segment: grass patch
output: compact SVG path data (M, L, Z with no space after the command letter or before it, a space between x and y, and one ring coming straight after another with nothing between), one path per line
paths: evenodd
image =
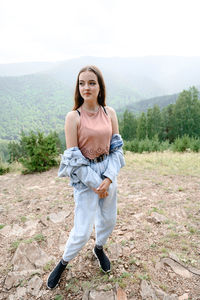
M63 296L59 294L57 295L55 295L54 300L64 300Z
M21 240L17 240L13 242L12 243L10 249L11 253L12 252L16 251L18 247L21 242Z
M34 241L41 242L46 240L46 237L45 236L41 234L38 234L33 237L28 239L21 240L17 240L13 242L12 243L10 249L11 252L14 252L18 247L20 243L24 243L28 244L33 242Z
M199 153L192 153L194 152L189 153L185 152L186 153L180 153L168 151L163 152L141 153L143 154L133 153L127 151L125 155L126 164L125 168L132 169L134 166L134 170L143 170L147 169L150 170L154 170L158 173L162 175L184 175L195 176L200 177L200 158Z
M34 236L34 240L38 242L41 242L46 240L46 237L42 234L38 234Z
M150 278L149 274L146 273L142 274L138 273L136 274L137 278L139 278L141 280L150 280Z
M6 226L4 224L0 224L0 229L2 229Z
M72 278L69 283L66 284L65 289L66 291L70 291L74 293L77 293L80 289L79 284L78 286L79 281L75 278Z
M50 261L44 265L43 270L46 272L51 270L54 263L54 261L52 260Z
M23 216L20 218L21 222L25 223L27 221L27 217L25 216Z

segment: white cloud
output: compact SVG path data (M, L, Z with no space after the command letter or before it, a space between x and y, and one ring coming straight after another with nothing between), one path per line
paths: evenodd
M101 56L125 56L160 55L200 55L200 43L198 37L198 17L200 5L200 0L86 0L17 0L0 0L0 34L1 38L0 57L0 63L7 62L23 61L50 60L62 60L70 57L86 55Z

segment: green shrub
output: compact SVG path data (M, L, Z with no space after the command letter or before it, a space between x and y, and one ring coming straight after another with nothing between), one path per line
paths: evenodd
M170 150L171 146L171 143L170 145L169 140L168 140L161 142L159 151L164 152L162 151Z
M126 150L129 151L134 152L138 152L138 148L139 142L137 139L135 139L131 141L124 141L124 146L123 148L126 152Z
M60 141L56 132L52 132L45 137L43 132L38 131L36 135L32 130L31 133L27 136L22 132L21 140L20 142L22 146L23 150L23 156L19 160L26 169L22 172L25 174L35 172L40 172L45 171L58 164L56 158L59 152Z
M163 151L168 149L169 147L169 143L168 141L162 142L161 143L156 135L154 138L150 140L151 139L147 138L142 140L135 139L131 141L126 141L125 140L123 149L126 151L126 150L137 153L137 152L141 153L144 152Z
M200 139L194 138L191 140L190 147L193 152L199 152L200 150Z
M166 141L160 142L157 136L150 140L149 138L148 138L141 140L135 139L131 141L124 141L124 145L123 149L126 151L129 151L137 153L147 152L151 152L160 151L162 152L166 150L170 149L171 146L168 140Z
M8 155L9 157L8 148L9 141L7 140L1 140L0 138L0 156L2 160L2 162L4 162L8 161Z
M0 158L0 175L2 175L9 172L9 168L6 163L3 163L1 156Z
M189 150L197 152L200 150L200 139L190 137L187 135L183 135L185 136L176 138L172 147L172 149L175 153L175 151L179 152L183 152L187 150Z
M23 146L22 145L20 141L20 143L15 141L11 141L8 145L8 151L9 155L8 162L11 163L15 161L19 161L19 159L23 156L24 152Z

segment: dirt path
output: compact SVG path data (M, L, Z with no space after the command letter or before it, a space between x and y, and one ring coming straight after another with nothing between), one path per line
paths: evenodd
M49 272L61 256L68 235L73 225L73 189L68 185L69 179L57 178L57 168L41 174L25 175L10 173L0 177L0 245L1 249L0 262L0 280L1 288L0 299L53 299L57 300L66 299L103 299L125 299L125 296L108 296L120 287L126 293L127 299L200 299L200 176L163 174L156 168L149 168L144 163L142 167L129 162L127 166L121 170L118 179L118 218L116 227L107 245L107 252L112 261L112 271L110 276L101 273L91 251L94 244L94 234L76 259L72 261L58 288L52 291L47 290L45 286Z

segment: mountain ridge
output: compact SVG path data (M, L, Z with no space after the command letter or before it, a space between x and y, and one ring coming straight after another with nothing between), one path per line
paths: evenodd
M7 139L15 139L20 135L20 130L24 128L28 130L39 128L40 130L47 131L51 129L59 130L63 129L64 119L67 112L73 108L73 96L77 74L82 67L89 64L94 64L98 66L102 72L106 83L107 91L107 104L115 108L118 113L123 112L126 108L136 112L146 111L151 106L157 104L162 108L167 105L174 102L179 92L192 86L200 87L200 57L187 58L165 56L167 57L114 58L88 57L82 57L61 62L40 64L34 67L37 73L15 76L0 76L0 138ZM31 64L26 63L26 67L33 70ZM2 75L2 69L0 64L0 75Z

